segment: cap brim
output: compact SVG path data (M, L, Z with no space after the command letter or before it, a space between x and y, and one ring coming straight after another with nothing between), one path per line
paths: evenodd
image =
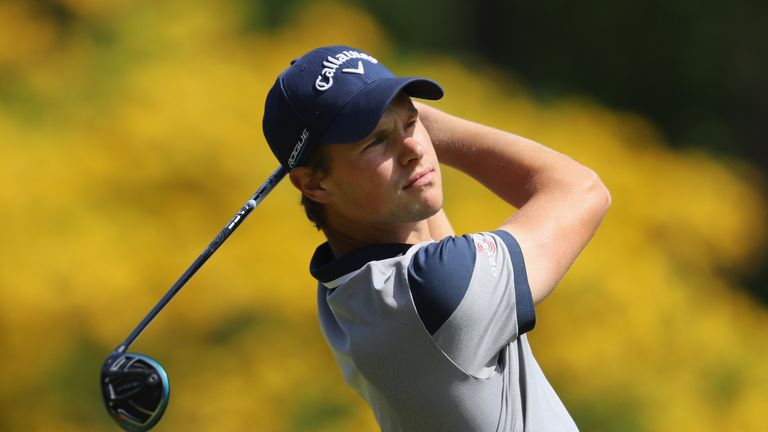
M407 77L389 77L379 79L371 83L355 94L339 113L320 139L321 143L327 144L334 143L350 143L363 139L375 128L387 107L401 90L410 96L422 99L435 100L442 98L444 93L440 85L430 79Z

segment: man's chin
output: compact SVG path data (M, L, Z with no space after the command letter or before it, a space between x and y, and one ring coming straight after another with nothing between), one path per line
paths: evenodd
M404 222L411 223L415 223L425 221L439 212L442 208L442 200L433 203L425 202L419 203L420 205L410 208L405 215Z

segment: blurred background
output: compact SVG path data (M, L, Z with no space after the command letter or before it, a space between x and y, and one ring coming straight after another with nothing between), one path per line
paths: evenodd
M611 191L614 203L600 230L554 294L538 308L538 325L529 336L541 365L583 431L768 431L768 283L765 121L768 115L768 3L748 0L704 4L691 0L653 0L639 3L544 1L315 1L0 0L0 353L0 431L117 431L102 406L97 380L102 362L277 166L260 133L263 101L275 78L291 59L319 45L343 43L369 51L398 74L431 76L446 88L446 97L434 105L448 112L531 137L595 168ZM373 431L378 429L364 402L345 385L320 334L315 315L315 285L308 272L309 257L322 238L303 217L297 191L282 183L155 321L132 348L160 360L172 378L171 402L157 431ZM469 178L445 168L446 210L459 233L493 229L512 211Z

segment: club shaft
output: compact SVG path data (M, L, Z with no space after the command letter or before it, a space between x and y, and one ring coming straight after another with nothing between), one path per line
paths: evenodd
M124 353L147 326L181 289L186 283L240 225L245 219L277 185L288 172L282 166L277 169L235 215L219 233L215 238L152 309L127 338L114 351Z

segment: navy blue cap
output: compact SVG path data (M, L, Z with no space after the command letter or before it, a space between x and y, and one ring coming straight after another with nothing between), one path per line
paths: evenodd
M429 79L412 77L397 77L371 55L347 46L330 46L316 49L293 61L289 67L279 75L266 100L263 121L263 132L272 151L283 166L289 169L306 164L312 152L318 145L333 143L342 144L362 140L375 128L388 105L400 91L417 98L436 100L443 96L443 90L437 83Z

